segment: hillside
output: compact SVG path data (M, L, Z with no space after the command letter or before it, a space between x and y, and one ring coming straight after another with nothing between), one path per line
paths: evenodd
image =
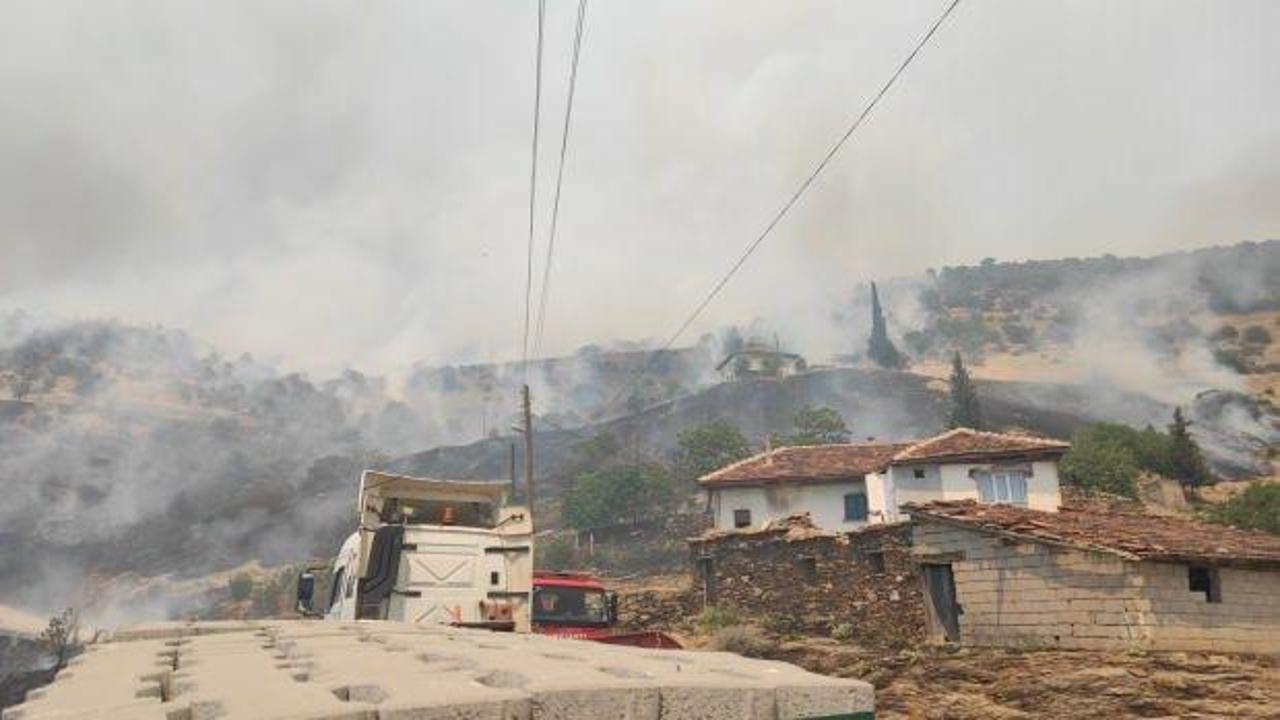
M416 473L468 478L506 477L520 371L516 363L422 366L384 377L349 370L334 378L314 379L241 354L226 354L178 330L106 321L40 323L21 311L0 314L0 523L0 602L46 611L66 602L90 603L86 590L118 574L198 576L257 561L270 566L327 554L346 530L355 479L362 467L382 466ZM1280 243L1271 242L1142 260L1099 259L1024 263L986 263L882 283L891 334L912 362L908 373L871 369L860 355L868 326L864 295L833 313L837 337L849 352L832 366L811 347L787 348L810 356L809 371L782 381L722 382L714 366L736 342L771 334L768 321L703 336L695 345L654 356L632 345L588 346L568 357L537 360L529 369L539 430L536 435L542 491L552 499L571 475L575 444L600 433L612 434L632 455L666 460L681 429L717 418L730 418L757 445L770 433L788 431L795 412L805 405L832 406L843 415L856 437L907 438L936 432L942 425L946 361L956 348L967 354L990 422L1063 437L1091 419L1164 425L1175 402L1186 407L1216 471L1229 478L1272 474L1269 458L1280 435L1275 399L1279 347L1271 340L1280 311L1276 267ZM784 344L788 323L774 322ZM632 381L645 366L650 370L633 389Z
M931 377L905 372L844 368L817 370L779 380L755 380L725 383L647 408L641 412L572 429L545 426L535 437L541 492L552 498L572 479L564 471L572 465L575 444L601 434L613 435L628 452L644 458L666 460L675 448L680 430L719 419L729 419L759 448L769 434L789 432L795 413L807 405L823 405L839 410L856 438L895 440L927 436L944 430L946 384ZM977 382L988 422L994 427L1017 428L1065 439L1084 423L1104 420L1125 422L1136 426L1165 423L1173 406L1113 386L995 381ZM1245 398L1210 391L1191 403L1189 413L1198 426L1197 433L1215 470L1226 477L1244 477L1270 473L1266 439L1233 428L1223 417L1254 406ZM518 460L523 454L514 437L492 438L461 446L437 448L395 460L393 469L410 474L471 478L506 477L511 445L515 443Z

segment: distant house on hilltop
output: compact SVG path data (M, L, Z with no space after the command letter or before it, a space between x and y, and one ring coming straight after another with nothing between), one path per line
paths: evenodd
M903 504L969 499L985 503L1002 503L1055 513L1061 504L1057 462L1070 446L1065 442L1023 435L983 432L961 428L928 439L899 443L858 443L776 448L704 475L699 481L706 492L716 531L757 530L795 514L808 513L814 525L828 531L853 530L873 524L897 522L906 519L900 509Z
M777 346L771 346L761 341L751 341L731 353L722 360L716 368L726 380L730 381L752 378L782 378L802 372L807 369L807 363L801 355L783 351Z

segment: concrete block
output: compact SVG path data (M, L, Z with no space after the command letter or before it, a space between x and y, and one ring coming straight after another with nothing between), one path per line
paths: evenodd
M279 621L234 627L179 624L141 628L91 650L73 672L59 678L43 695L5 714L6 719L151 717L175 720L216 717L461 720L520 720L596 718L640 720L813 718L869 713L874 709L872 688L865 683L817 676L787 664L746 659L732 654L650 650L536 636L376 622L342 623Z

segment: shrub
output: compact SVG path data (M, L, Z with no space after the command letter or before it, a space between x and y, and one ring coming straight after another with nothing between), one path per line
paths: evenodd
M834 626L831 631L831 637L836 640L844 642L853 638L856 632L855 626L851 623L839 623Z
M1252 483L1249 487L1222 503L1207 509L1204 513L1205 517L1212 521L1245 529L1260 530L1280 535L1280 484L1259 482Z
M1232 350L1218 349L1213 352L1214 359L1220 364L1238 373L1243 374L1247 373L1249 369L1247 364L1242 356L1239 352Z
M699 613L697 620L698 627L707 632L714 632L739 623L739 617L736 611L731 607L713 606L708 606Z
M776 648L776 643L768 638L759 629L749 626L734 625L721 628L715 634L712 641L712 647L717 650L735 653L747 657L761 658L770 655Z
M1211 339L1217 341L1226 341L1230 342L1238 339L1240 333L1234 326L1228 325L1222 325L1211 335Z
M238 573L228 581L228 589L232 599L238 601L242 601L248 599L252 593L254 588L254 580L248 573Z
M1026 345L1031 343L1034 337L1034 330L1028 326L1013 322L1007 322L1002 325L1002 330L1006 339L1012 344Z
M1260 325L1251 325L1244 330L1243 339L1245 343L1259 345L1268 345L1272 342L1272 337L1268 331Z

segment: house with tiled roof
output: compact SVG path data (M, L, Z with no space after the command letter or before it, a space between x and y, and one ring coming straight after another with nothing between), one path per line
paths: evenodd
M1002 503L1044 511L1056 511L1061 503L1057 462L1070 446L1064 442L1029 435L986 432L960 428L929 438L906 442L875 442L775 448L704 475L699 481L705 492L716 531L753 531L797 513L807 513L816 527L835 532L856 529L872 524L905 520L902 504L969 499L985 503Z
M953 501L910 506L913 554L921 569L930 634L937 639L981 645L1040 646L1083 649L1138 648L1280 654L1280 537L1176 517L1161 517L1088 508L1067 508L1051 513L1011 505Z

